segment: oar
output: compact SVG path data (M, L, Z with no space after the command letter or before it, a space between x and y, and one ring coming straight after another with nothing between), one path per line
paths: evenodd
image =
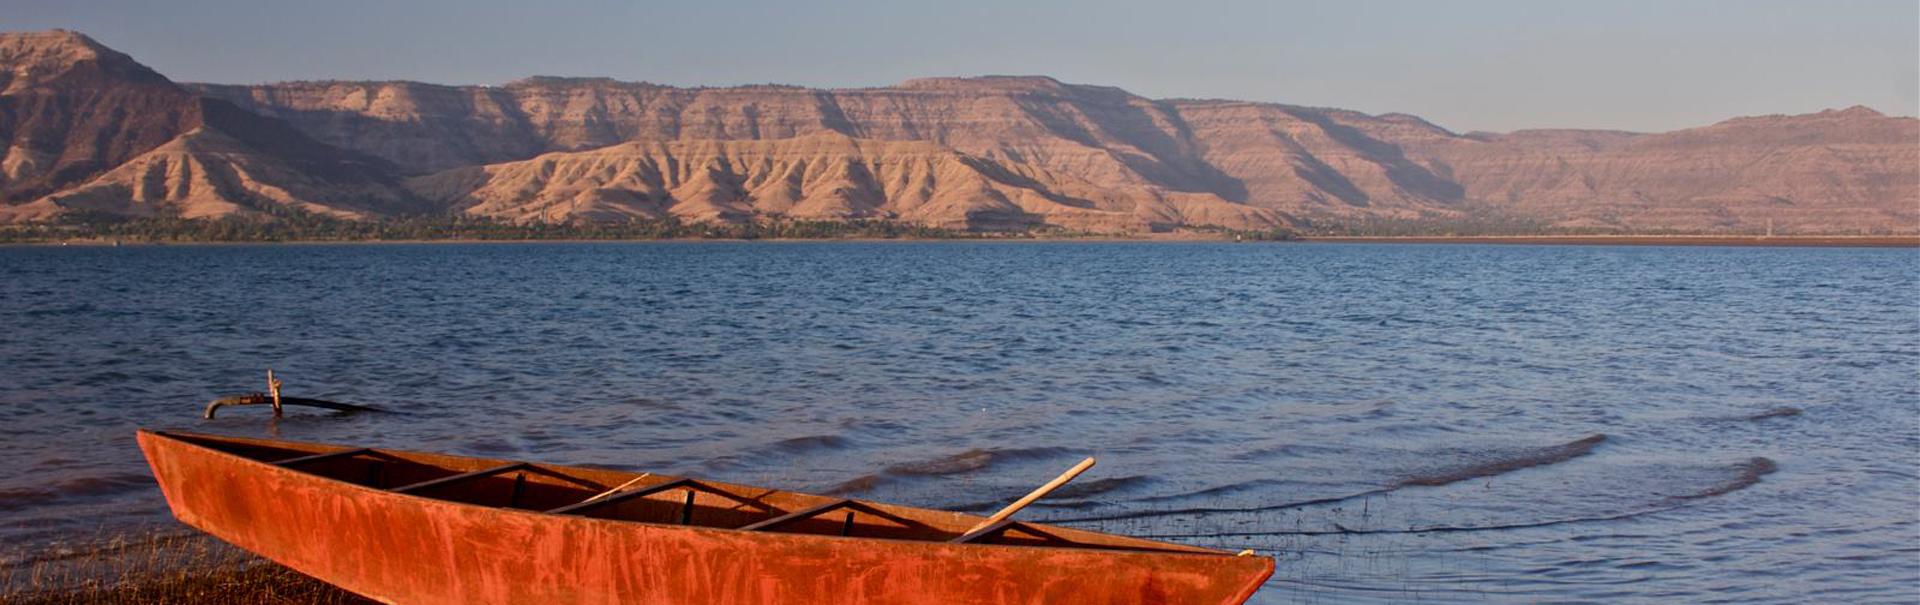
M963 534L962 538L970 536L1008 518L1027 506L1067 483L1096 464L1095 458L1088 457L1057 477L992 515Z
M651 473L644 473L620 485L590 497L580 502L580 504L597 501L616 494L641 481L649 477Z

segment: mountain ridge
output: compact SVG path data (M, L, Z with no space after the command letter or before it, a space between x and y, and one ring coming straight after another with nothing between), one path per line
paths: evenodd
M42 221L76 210L132 216L214 217L236 215L272 216L283 207L353 218L372 218L395 209L421 211L417 197L401 189L386 161L319 144L289 125L248 112L227 102L190 92L129 57L74 31L57 31L0 35L0 71L7 77L0 102L0 202L0 222Z
M1851 233L1920 231L1920 123L1858 106L1800 115L1747 116L1662 134L1566 128L1459 134L1417 116L1226 99L1150 99L1110 86L1066 83L1048 76L931 77L864 89L786 86L684 87L600 78L534 76L495 86L389 81L316 80L250 85L182 84L109 68L78 83L104 92L141 87L164 93L185 117L162 125L88 123L84 138L137 137L111 154L28 136L0 119L0 134L9 140L0 220L42 220L60 213L62 201L122 197L141 212L188 216L271 215L281 207L354 219L450 211L514 221L682 220L715 221L883 219L976 230L1052 227L1119 233L1205 228L1256 229L1369 220L1470 220L1478 216L1524 217L1554 229L1613 231ZM243 133L234 138L259 158L236 160L231 146L181 145L174 150L229 150L187 163L266 179L228 178L219 195L163 195L116 168L198 127ZM46 57L119 55L81 34L0 34L1 105L72 102L16 74L45 75ZM59 179L39 169L48 153L79 154ZM209 124L197 117L211 107L229 121ZM82 50L35 47L61 37ZM904 189L874 175L922 180Z

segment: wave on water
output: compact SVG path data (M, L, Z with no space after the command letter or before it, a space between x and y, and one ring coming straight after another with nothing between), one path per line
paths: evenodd
M1702 499L1724 495L1750 487L1760 482L1763 477L1777 471L1777 465L1773 460L1763 457L1756 457L1727 467L1734 475L1725 481L1691 493L1669 496L1647 507L1610 514L1572 517L1498 524L1457 526L1453 525L1440 525L1399 528L1350 528L1337 523L1330 523L1332 529L1318 530L1267 530L1141 535L1137 537L1160 539L1183 538L1210 538L1279 536L1407 534L1451 533L1527 529L1577 524L1623 520L1676 510Z
M16 488L0 490L0 511L17 511L68 498L105 497L154 486L155 482L151 477L143 474L116 474L102 477L81 477L58 482L44 488Z
M843 450L856 445L852 440L836 435L810 435L779 440L752 448L740 450L708 460L704 463L710 468L730 468L768 460L780 460L826 452Z
M826 492L831 495L840 495L869 490L887 481L897 478L957 475L975 472L996 464L1012 461L1053 457L1063 453L1063 449L1055 448L981 449L977 448L933 459L891 465L878 472L860 476L837 485Z
M1727 481L1704 490L1691 494L1672 496L1671 500L1680 501L1693 500L1723 495L1746 488L1758 483L1763 476L1777 472L1778 466L1773 460L1763 457L1754 457L1743 463L1735 465L1737 472L1736 476Z
M1486 453L1466 454L1467 463L1411 474L1383 487L1351 494L1251 507L1195 507L1171 509L1132 511L1103 515L1049 520L1058 523L1106 521L1180 515L1187 515L1262 512L1336 503L1384 494L1408 487L1433 487L1558 463L1587 455L1607 439L1606 435L1597 433L1570 442L1542 447ZM1272 479L1263 478L1189 493L1178 497L1183 498L1198 497L1243 489L1257 485L1276 482Z
M1660 508L1634 511L1609 515L1555 519L1507 524L1464 526L1429 526L1397 529L1387 528L1375 529L1349 528L1337 523L1330 524L1334 529L1322 530L1267 530L1165 534L1142 534L1134 537L1154 539L1250 537L1267 536L1309 536L1446 533L1526 529L1585 523L1622 520L1672 510L1680 506L1670 505Z
M1800 415L1804 412L1800 408L1788 406L1783 406L1766 410L1762 412L1744 417L1744 420L1756 421L1777 418L1791 417Z
M0 510L9 512L23 510L47 502L58 499L60 495L48 490L29 488L13 488L9 489L0 489Z
M895 475L926 476L937 476L967 473L983 469L993 462L996 456L996 452L980 449L974 449L935 459L898 464L885 468L883 472Z
M1080 483L1070 484L1055 491L1047 497L1051 500L1065 500L1085 498L1151 482L1152 478L1138 475L1120 477L1106 478Z
M814 435L781 440L771 445L772 450L788 453L800 453L824 450L842 450L852 445L849 439L835 435Z
M1467 480L1503 474L1522 469L1553 464L1586 455L1608 438L1605 434L1594 434L1571 442L1552 446L1468 457L1480 459L1468 464L1410 475L1397 482L1393 487L1420 486L1439 486Z
M1138 475L1121 477L1107 478L1070 484L1054 491L1045 498L1032 504L1036 507L1074 509L1103 505L1103 502L1084 500L1090 497L1152 482L1152 478ZM1024 494L1011 494L999 499L944 506L946 510L967 511L983 511L1002 506Z

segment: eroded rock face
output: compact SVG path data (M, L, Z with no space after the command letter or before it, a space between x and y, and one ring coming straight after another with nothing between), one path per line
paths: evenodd
M21 205L0 207L0 222L50 219L69 211L85 211L132 217L173 216L192 219L241 216L271 219L274 206L343 219L371 219L396 213L421 214L431 209L395 183L353 178L328 178L325 171L260 150L222 131L204 127L187 132L84 183Z
M160 75L76 32L55 31L0 35L0 144L0 203L28 201L89 179L200 125L199 102L194 95L176 87Z
M391 175L392 167L382 160L322 145L286 124L183 89L130 58L75 32L0 34L0 139L6 146L0 160L0 220L44 220L75 209L133 216L172 215L198 218L258 213L275 204L342 216L364 216L428 210Z
M1706 127L1659 134L1572 130L1457 134L1413 116L1231 101L1146 99L1112 87L1067 84L1045 77L927 78L879 88L822 90L787 86L684 88L592 78L531 78L496 87L390 82L295 82L248 86L174 84L127 57L71 32L0 34L0 219L30 220L81 207L111 212L222 216L287 206L342 216L379 216L451 210L521 220L603 220L673 216L693 220L888 218L950 227L988 229L1049 225L1114 233L1205 226L1258 229L1316 219L1525 217L1555 227L1637 231L1831 233L1920 231L1920 122L1858 108L1801 116L1741 118Z
M1396 212L1409 215L1445 210L1459 199L1458 186L1437 178L1400 156L1396 148L1322 118L1319 110L1250 103L1178 103L1149 100L1115 88L1065 84L1042 77L928 78L877 89L823 90L769 86L709 89L685 89L598 79L531 78L497 88L437 86L403 82L319 82L246 87L206 86L201 89L268 115L282 117L322 139L381 155L420 173L525 158L529 151L579 151L629 142L781 140L831 133L861 140L926 142L1020 172L1120 189L1155 189L1182 198L1198 196L1284 213Z
M522 221L611 220L677 218L692 221L732 221L774 217L821 220L881 218L951 228L1013 229L1045 224L1098 232L1145 231L1183 225L1231 225L1242 228L1269 228L1283 224L1278 213L1226 201L1211 195L1174 192L1147 185L1110 185L966 154L931 142L858 139L832 132L769 140L691 140L620 144L582 152L554 152L523 161L453 169L411 180L410 185L421 194L463 212Z
M832 133L864 141L928 142L1044 181L1074 181L1112 190L1156 191L1164 197L1213 201L1273 211L1284 221L1299 217L1456 217L1487 211L1534 218L1557 227L1704 232L1777 228L1784 233L1920 229L1916 121L1860 109L1811 115L1737 119L1713 126L1662 134L1597 131L1542 131L1458 135L1413 116L1242 102L1144 99L1114 88L1065 84L1041 77L928 78L876 89L824 90L772 86L690 89L598 79L532 78L497 87L451 87L402 82L333 82L201 87L208 93L287 120L323 140L380 155L417 174L521 160L543 153L588 150L631 142L770 141ZM1233 212L1215 225L1256 228L1268 215Z
M1597 131L1534 131L1415 141L1403 145L1414 155L1427 158L1464 187L1467 198L1541 218L1560 226L1707 232L1773 227L1784 233L1853 233L1885 230L1910 233L1920 230L1920 120L1885 116L1863 107L1804 115L1737 118L1706 127L1656 134Z

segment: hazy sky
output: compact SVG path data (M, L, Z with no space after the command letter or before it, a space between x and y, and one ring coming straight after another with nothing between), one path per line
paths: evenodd
M980 0L817 3L791 0L646 2L441 0L338 1L188 0L0 0L0 30L67 28L83 31L177 80L240 83L296 79L406 79L432 82L497 84L528 75L589 75L681 85L719 85L772 82L831 87L875 86L931 75L1046 74L1070 82L1115 85L1148 97L1234 98L1420 115L1457 131L1553 127L1611 128L1652 131L1702 125L1735 115L1806 112L1864 104L1891 114L1914 115L1920 103L1920 0L1277 1L1061 2Z

